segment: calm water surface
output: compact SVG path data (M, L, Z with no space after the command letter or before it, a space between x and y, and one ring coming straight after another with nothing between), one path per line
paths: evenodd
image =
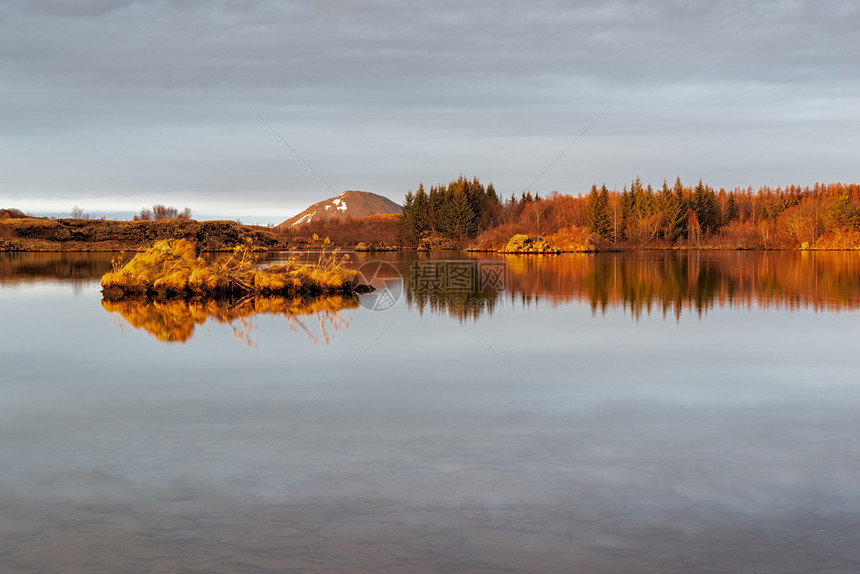
M110 264L110 255L0 254L0 572L119 572L589 572L857 572L860 564L860 256L849 253L730 253L613 254L527 258L453 254L416 258L416 254L388 254L362 269L381 289L358 300L164 303L102 303L97 280ZM353 266L373 260L354 254Z

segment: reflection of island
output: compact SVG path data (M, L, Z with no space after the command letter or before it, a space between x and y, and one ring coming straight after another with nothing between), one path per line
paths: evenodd
M197 325L201 325L209 320L227 324L232 328L235 336L247 344L251 344L249 320L255 315L271 315L285 318L291 330L304 332L315 345L321 339L328 343L331 339L333 330L348 326L348 322L339 315L340 311L358 307L358 300L354 297L335 296L308 299L277 297L246 297L237 301L209 299L196 299L188 300L177 298L159 301L143 297L124 298L116 300L102 299L102 305L107 311L117 314L134 327L146 331L161 341L170 342L183 342L191 338ZM318 332L309 324L315 319L318 324Z
M487 259L505 266L505 284L490 288L479 282L465 285L460 279L449 288L444 266L439 266L441 276L420 272L416 275L416 262L407 271L407 302L412 308L450 314L461 319L472 318L506 305L557 304L585 301L595 313L621 307L635 318L654 312L679 318L686 312L701 316L716 305L730 307L774 307L796 310L803 308L832 311L860 309L860 252L651 251L635 253L595 254L573 254L557 256L509 256ZM471 260L476 271L480 262Z

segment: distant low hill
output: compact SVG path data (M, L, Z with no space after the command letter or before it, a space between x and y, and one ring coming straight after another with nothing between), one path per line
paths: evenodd
M336 197L330 198L312 205L300 213L286 220L276 227L282 229L294 228L306 224L348 219L346 218L357 219L374 215L401 214L401 206L386 197L369 192L348 190Z
M9 208L0 209L0 219L15 219L34 218L33 216L26 214L19 209Z
M209 221L199 222L194 220L172 219L153 221L120 221L81 219L65 219L13 218L0 219L0 251L112 251L145 249L160 239L183 238L195 243L201 251L225 251L250 239L257 248L278 248L281 243L277 236L265 228L243 225L233 221Z

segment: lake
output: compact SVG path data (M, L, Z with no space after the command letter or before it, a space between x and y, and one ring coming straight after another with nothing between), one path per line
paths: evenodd
M97 280L110 266L111 254L0 254L0 571L80 573L220 572L577 572L598 573L658 572L843 573L860 569L860 254L828 252L644 252L526 257L453 253L350 254L350 261L378 290L359 299L207 302L103 302Z

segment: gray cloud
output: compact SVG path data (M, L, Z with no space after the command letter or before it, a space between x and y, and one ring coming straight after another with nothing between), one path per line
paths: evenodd
M637 173L654 183L676 175L728 186L858 179L855 154L860 111L858 103L860 6L851 1L693 2L442 2L130 2L93 0L73 2L0 2L0 65L4 78L0 91L0 170L0 198L46 197L68 202L76 197L176 197L227 202L235 194L274 208L297 207L331 193L255 116L260 113L337 188L366 188L397 198L420 181L447 180L462 172L495 181L502 191L524 187L604 108L607 114L534 187L576 193L599 181L622 185Z

